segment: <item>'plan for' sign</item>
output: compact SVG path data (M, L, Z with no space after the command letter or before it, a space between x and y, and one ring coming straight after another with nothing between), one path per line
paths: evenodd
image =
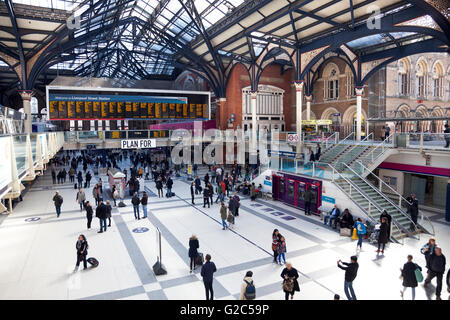
M156 139L130 139L128 140L121 140L121 149L136 149L155 148L156 146Z

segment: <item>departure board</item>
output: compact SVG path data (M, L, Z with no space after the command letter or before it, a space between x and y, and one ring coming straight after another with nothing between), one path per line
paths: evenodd
M115 94L117 95L105 95L101 94L97 95L85 94L49 93L48 111L51 120L117 120L138 119L169 120L200 119L204 120L209 119L209 95L204 93L196 95L194 92L186 97L182 96L148 96L138 95L134 96Z

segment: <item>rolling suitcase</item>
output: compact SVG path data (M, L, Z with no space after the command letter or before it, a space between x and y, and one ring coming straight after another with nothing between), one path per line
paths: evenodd
M199 252L198 251L198 255L195 259L195 264L198 265L203 265L204 260L203 253Z
M92 265L93 268L97 267L99 265L99 261L95 258L93 257L91 257L87 259L87 262L91 265Z

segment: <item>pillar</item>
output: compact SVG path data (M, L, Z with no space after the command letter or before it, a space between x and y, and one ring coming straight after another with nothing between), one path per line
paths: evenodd
M252 124L252 138L251 142L250 155L256 155L257 153L257 95L258 91L252 91L250 92L251 96L251 104Z
M356 115L357 121L356 140L359 141L361 140L361 125L362 107L362 103L363 87L355 87L356 94L357 98L357 106L356 104L357 109L357 113Z
M218 114L218 119L216 120L217 127L222 130L226 130L227 128L227 120L225 104L226 104L226 98L223 98L223 97L216 100L216 109L217 111L217 106L219 111L218 113L216 110L216 117ZM217 123L218 120L219 123Z
M297 143L296 152L296 156L297 158L301 158L302 140L302 110L303 94L303 90L304 82L302 81L297 81L295 82L296 94L296 126L298 138Z
M32 133L32 127L31 106L31 99L33 95L33 91L29 90L24 90L19 92L20 95L22 99L23 103L24 114L26 115L26 118L24 122L24 133Z
M312 95L305 95L306 101L306 120L311 120L310 116L311 112L311 107Z

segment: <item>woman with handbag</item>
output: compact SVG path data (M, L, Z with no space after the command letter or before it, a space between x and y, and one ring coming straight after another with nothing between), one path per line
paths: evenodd
M412 300L415 300L415 289L418 285L418 281L419 282L423 281L423 277L421 273L422 269L420 266L412 262L413 258L413 255L408 255L407 260L408 260L400 270L403 278L403 287L401 291L400 289L400 294L403 300L404 293L409 286L412 290Z
M299 285L297 280L299 276L299 275L296 269L291 266L293 265L289 262L286 263L286 268L284 268L281 274L281 276L283 279L283 283L282 287L285 294L285 300L289 300L289 296L290 294L292 300L295 292L296 291L300 291Z

